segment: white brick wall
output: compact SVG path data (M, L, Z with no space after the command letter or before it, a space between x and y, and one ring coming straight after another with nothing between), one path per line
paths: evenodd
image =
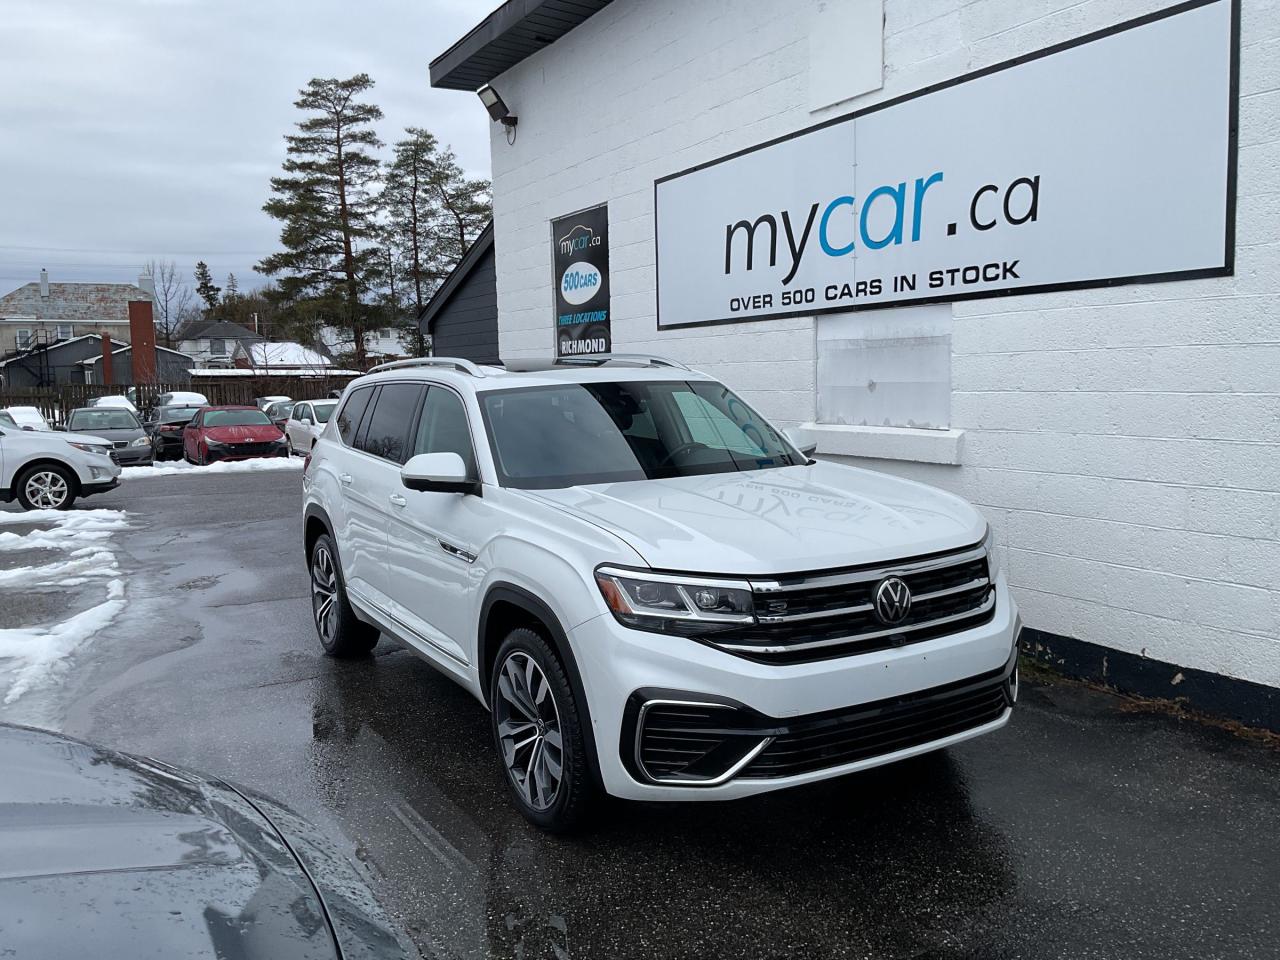
M1171 662L1280 686L1280 1L1243 0L1236 276L1227 278L964 302L954 305L952 426L966 431L960 467L874 459L864 464L952 489L979 504L998 528L1024 617L1031 626ZM492 143L501 352L509 357L553 352L550 219L606 200L610 205L612 306L615 350L645 349L674 356L722 378L777 422L797 424L814 416L815 345L811 318L665 331L655 330L653 179L836 115L1170 5L1166 0L885 0L885 88L821 113L807 111L808 42L804 0L617 0L570 34L493 82L521 121L513 147L496 124Z

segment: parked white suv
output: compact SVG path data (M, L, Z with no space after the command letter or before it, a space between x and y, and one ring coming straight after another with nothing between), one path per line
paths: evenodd
M118 486L121 469L112 456L112 443L97 437L72 433L49 432L23 429L0 421L0 503L16 499L24 509L69 509L77 497L89 496Z
M324 650L334 655L367 654L383 631L403 642L471 691L490 711L496 744L516 801L528 819L551 830L570 827L597 790L636 800L727 799L801 784L912 756L995 730L1006 723L1017 694L1016 641L1021 624L980 513L949 493L873 472L811 459L718 381L669 361L615 356L497 367L441 358L388 364L353 382L317 442L304 472L305 528L316 624Z

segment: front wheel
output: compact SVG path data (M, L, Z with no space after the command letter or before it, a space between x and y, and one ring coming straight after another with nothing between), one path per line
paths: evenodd
M321 534L312 546L310 563L313 618L325 654L338 658L366 655L374 648L379 638L379 629L358 619L347 598L334 545L328 534Z
M21 506L27 510L49 509L54 510L65 510L71 508L76 496L77 481L73 473L65 467L54 464L42 464L31 468L20 475L16 484L17 497Z
M489 691L492 726L507 780L521 813L534 824L553 833L572 829L588 810L595 791L590 776L578 707L562 663L540 634L528 628L517 628L508 635L498 652Z

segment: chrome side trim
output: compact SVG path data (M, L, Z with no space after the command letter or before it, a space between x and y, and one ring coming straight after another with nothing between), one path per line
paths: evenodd
M446 553L459 559L469 564L475 562L477 556L441 539L437 538L438 544Z
M717 786L727 782L748 765L773 741L774 737L765 737L739 760L722 774L715 778L703 780L684 780L676 778L663 778L655 777L649 773L643 763L641 747L647 714L652 706L680 706L730 710L735 709L727 704L660 699L647 701L641 705L637 717L634 750L634 758L637 769L644 773L650 783L665 785L697 788Z
M947 624L987 613L994 609L996 598L993 590L981 605L961 613L910 625L822 640L790 644L766 645L716 643L713 639L703 638L709 643L722 650L733 652L778 654L855 643L862 641L903 634Z
M889 564L875 568L801 579L797 582L784 584L776 580L750 580L750 587L754 592L763 594L814 589L875 581L891 576L900 576L949 567L983 558L987 552L981 544L963 551L913 563Z

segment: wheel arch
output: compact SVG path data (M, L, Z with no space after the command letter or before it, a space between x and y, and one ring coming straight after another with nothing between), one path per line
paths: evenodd
M13 483L12 488L16 494L19 487L19 481L31 470L41 467L56 466L70 474L72 482L72 491L75 496L79 496L81 489L81 480L78 471L74 465L55 457L44 455L38 455L20 464L13 473Z
M310 564L311 550L316 540L323 534L328 534L336 545L332 523L324 509L315 503L307 505L304 511L304 558L306 563Z
M488 706L490 684L499 647L512 629L523 626L531 628L543 635L564 666L581 713L580 723L587 749L587 763L596 785L603 788L590 709L580 673L565 630L554 612L544 601L526 589L510 583L498 582L490 587L482 603L478 627L477 660L478 678L483 700Z

